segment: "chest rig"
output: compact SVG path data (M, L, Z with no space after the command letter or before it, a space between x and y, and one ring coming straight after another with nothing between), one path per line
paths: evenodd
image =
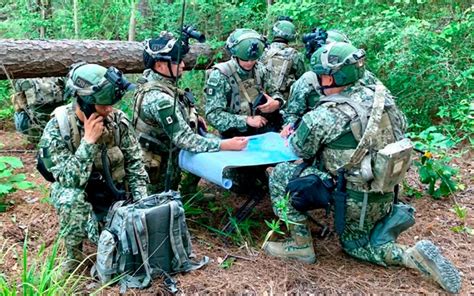
M231 94L227 96L227 111L234 114L252 116L252 105L259 94L263 89L263 84L260 77L256 73L255 68L250 72L250 76L246 79L243 80L239 75L234 61L231 60L224 63L217 64L213 68L217 69L228 78L231 88Z
M175 87L157 80L151 80L140 85L135 95L135 104L134 109L133 124L139 136L139 140L143 147L156 153L161 153L168 152L170 140L160 123L146 118L141 112L143 100L146 94L151 91L160 91L174 98L175 94L178 94L177 108L184 119L196 134L198 130L198 114L194 104L194 99L191 94ZM170 107L168 102L158 102L160 111L159 115L162 121L166 123L174 120L173 107Z
M120 128L121 123L128 127L128 121L123 117L123 113L117 111L112 113L104 120L105 128L103 133L96 144L100 145L102 152L95 155L93 163L95 171L103 172L104 168L104 164L102 162L102 153L107 153L109 170L114 182L121 183L125 177L124 160L124 156L120 148L121 143ZM83 127L76 118L72 104L67 105L56 108L53 114L57 119L61 135L66 142L70 151L74 153L80 145L81 138L84 136L84 131Z

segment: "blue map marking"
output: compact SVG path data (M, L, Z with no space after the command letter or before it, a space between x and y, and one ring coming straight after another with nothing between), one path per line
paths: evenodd
M288 161L293 161L299 159L288 145L286 139L284 139L277 133L272 132L249 137L249 141L245 150L241 151L225 151L201 153L192 153L188 151L181 150L179 157L179 165L182 169L216 184L227 189L231 188L232 184L232 180L223 177L224 170L230 168L271 164Z

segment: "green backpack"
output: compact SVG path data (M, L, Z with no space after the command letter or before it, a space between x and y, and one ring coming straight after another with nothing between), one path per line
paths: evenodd
M176 282L171 278L170 274L195 270L200 268L209 262L209 257L204 257L200 262L194 262L191 242L185 219L184 210L179 192L170 191L151 195L136 202L127 204L124 200L114 204L109 211L104 229L101 234L99 239L96 263L91 272L93 277L98 277L102 284L118 281L121 285L121 293L128 288L145 288L149 286L153 278L160 276L165 276L165 284L172 293L177 291Z

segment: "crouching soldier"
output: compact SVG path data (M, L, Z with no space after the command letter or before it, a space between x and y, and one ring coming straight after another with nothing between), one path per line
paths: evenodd
M37 144L41 136L46 123L49 121L51 112L57 107L62 105L66 102L63 97L64 87L64 83L63 78L38 78L34 79L19 79L14 82L15 92L12 96L11 100L15 110L14 118L16 130L27 136L28 141L33 144Z
M339 235L343 251L356 258L384 266L399 265L415 269L430 277L451 293L459 292L461 284L459 272L431 241L421 240L413 248L396 243L398 234L414 224L414 210L411 206L394 202L394 186L401 181L410 163L411 143L404 136L406 125L405 118L395 105L393 100L379 85L374 89L356 83L364 74L365 52L347 43L338 42L322 46L313 56L313 70L318 77L324 96L316 108L304 115L299 126L288 140L292 148L307 164L284 163L277 165L270 177L270 190L275 213L281 218L290 220L291 239L285 242L269 242L264 249L269 255L312 263L316 260L311 234L307 224L306 211L319 207L328 209L330 203L334 204L336 231ZM283 211L277 205L285 201L287 191L289 196L288 211ZM305 190L303 182L297 183L304 177L315 181ZM337 184L335 189L333 183L336 178Z
M65 94L73 99L73 103L57 108L54 112L54 116L47 124L40 140L40 149L39 160L51 174L50 179L53 183L51 187L51 200L59 215L60 236L65 242L68 260L64 268L71 272L83 258L82 251L83 240L88 236L93 243L97 243L99 232L99 222L103 221L111 204L116 200L129 199L137 200L147 195L146 186L148 179L141 157L141 151L133 130L125 114L113 107L131 86L117 69L112 67L108 69L95 64L78 63L74 65L68 76Z
M167 164L169 155L170 143L173 150L170 183L169 189L177 190L181 177L181 171L178 165L178 149L182 149L197 153L202 152L212 152L222 150L241 150L247 146L247 139L242 137L223 140L216 137L205 137L197 133L206 129L206 123L198 114L195 107L195 102L192 93L175 87L175 81L182 73L185 65L183 59L189 50L187 38L180 42L169 33L163 32L159 38L146 41L143 56L146 69L139 83L135 98L133 123L137 131L140 143L144 153L145 164L151 179L149 191L156 194L165 190L165 177L167 173ZM181 188L183 194L194 193L199 178L188 173L183 183L187 184L186 188Z

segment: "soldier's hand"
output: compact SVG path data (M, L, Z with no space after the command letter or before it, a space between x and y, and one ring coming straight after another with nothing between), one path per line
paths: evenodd
M220 150L224 151L228 151L232 150L237 151L242 150L247 146L248 142L248 138L246 137L234 137L230 139L222 140L221 143Z
M85 130L84 139L87 143L92 144L96 143L102 134L104 129L104 124L103 122L104 118L96 113L94 113L88 118L84 117L84 128Z
M268 101L264 104L257 107L262 113L271 113L279 109L280 107L280 101L274 99L268 95L264 93L263 94L267 100Z
M199 123L204 129L206 132L208 129L207 123L206 121L202 116L198 115L198 121Z
M285 125L281 131L280 134L281 137L286 138L290 136L294 131L293 126L292 124L287 124L289 125Z
M267 124L267 119L259 115L255 116L248 116L246 119L247 126L248 125L252 127L259 128L260 128Z

